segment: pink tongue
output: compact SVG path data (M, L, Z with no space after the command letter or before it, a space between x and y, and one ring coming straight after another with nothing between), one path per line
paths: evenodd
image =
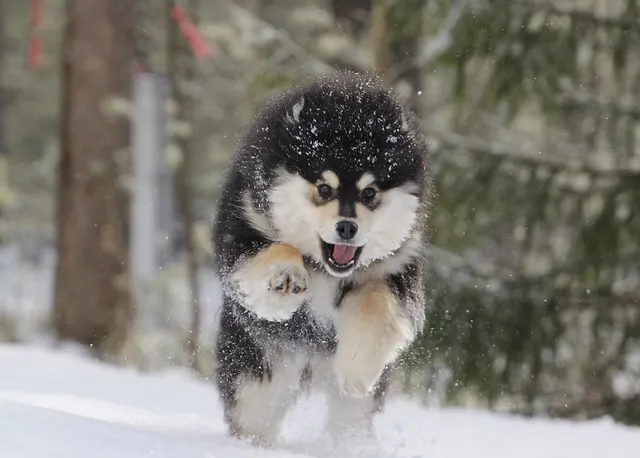
M333 254L333 258L337 264L344 265L350 262L353 258L355 254L356 247L347 245L334 245Z

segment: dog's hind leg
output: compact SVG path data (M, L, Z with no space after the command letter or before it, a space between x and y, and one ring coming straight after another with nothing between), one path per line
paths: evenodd
M331 440L340 443L354 439L373 438L374 434L373 421L374 415L382 409L388 384L388 372L385 370L372 393L362 397L355 397L341 391L333 371L332 358L315 358L313 366L313 387L325 393L328 410L325 428L325 432Z
M225 420L229 426L232 435L257 445L268 447L276 443L282 422L289 408L293 405L301 388L301 378L306 362L301 355L283 353L269 354L255 345L249 335L239 328L227 328L223 326L218 337L216 356L218 387L223 404Z
M362 398L355 398L335 390L330 390L327 397L328 405L327 432L332 439L340 442L347 439L369 437L373 437L374 432L373 427L373 418L375 411L375 401L373 396L369 396Z
M301 367L294 364L283 364L279 362L271 369L271 378L256 379L247 374L238 380L235 396L235 405L231 414L231 422L234 434L241 439L247 440L258 445L268 447L274 445L277 441L283 420L287 412L294 404L300 391Z

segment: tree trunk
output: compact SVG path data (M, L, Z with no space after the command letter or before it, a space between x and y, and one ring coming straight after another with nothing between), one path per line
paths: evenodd
M58 339L75 341L93 348L101 356L114 356L124 342L132 316L129 271L127 223L129 201L120 181L123 168L129 165L130 124L128 116L132 80L131 67L134 54L134 0L67 0L67 21L64 34L63 76L61 126L61 155L58 172L57 242L58 260L56 272L54 318Z
M3 73L6 48L5 20L6 16L4 9L5 7L3 0L0 0L0 245L2 245L4 238L4 225L2 219L5 215L5 208L9 202L10 196L8 182L8 165L5 132L5 91Z
M401 81L407 84L410 90L407 101L414 112L419 114L420 108L419 93L421 89L422 77L420 69L414 62L419 53L422 36L422 30L421 19L426 2L422 0L331 0L331 8L335 18L355 39L359 39L364 32L367 24L370 23L370 37L372 41L373 55L373 70L393 85Z
M331 0L330 6L334 16L338 23L351 35L358 39L365 31L368 23L372 0Z
M6 16L4 9L5 8L3 0L0 0L0 160L2 160L6 153L5 147L4 116L4 107L5 103L4 94L4 80L3 76L5 65L4 61L6 44L5 29L4 24Z
M421 110L420 99L419 95L422 88L422 73L420 67L414 63L416 58L420 52L421 34L415 34L395 41L391 46L394 61L393 67L402 69L394 75L397 81L404 81L408 86L410 90L407 101L410 107L415 114L419 115Z
M178 2L169 0L167 13L169 30L167 47L169 72L172 90L172 97L176 107L174 122L185 129L173 129L174 135L173 144L181 154L181 160L174 169L176 201L183 224L187 251L187 271L190 293L192 317L188 346L191 367L199 372L198 346L201 324L199 298L199 265L196 241L194 236L195 216L193 206L193 191L191 186L193 173L193 133L195 116L197 81L196 83L197 65L193 52L174 21L171 17L171 12ZM198 0L189 0L185 9L187 14L194 24L197 24L198 8Z
M371 18L371 35L373 51L373 70L389 83L393 82L388 81L391 68L393 61L393 56L391 52L391 36L388 21L389 7L388 0L374 0L372 7Z

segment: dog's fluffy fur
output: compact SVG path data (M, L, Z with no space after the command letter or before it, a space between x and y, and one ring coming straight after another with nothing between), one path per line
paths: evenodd
M411 115L377 77L347 73L316 79L287 92L263 108L235 153L220 197L214 230L216 263L225 294L219 323L216 347L216 378L231 434L267 445L276 441L281 421L303 387L312 385L326 390L329 407L328 428L333 435L351 434L354 428L370 433L372 416L382 406L392 363L424 325L424 296L421 282L427 208L431 195L426 143Z

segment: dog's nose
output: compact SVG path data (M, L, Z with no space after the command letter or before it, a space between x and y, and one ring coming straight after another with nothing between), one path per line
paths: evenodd
M351 221L345 220L341 220L336 225L336 230L339 236L345 241L353 239L356 234L358 230L358 227L356 223Z

